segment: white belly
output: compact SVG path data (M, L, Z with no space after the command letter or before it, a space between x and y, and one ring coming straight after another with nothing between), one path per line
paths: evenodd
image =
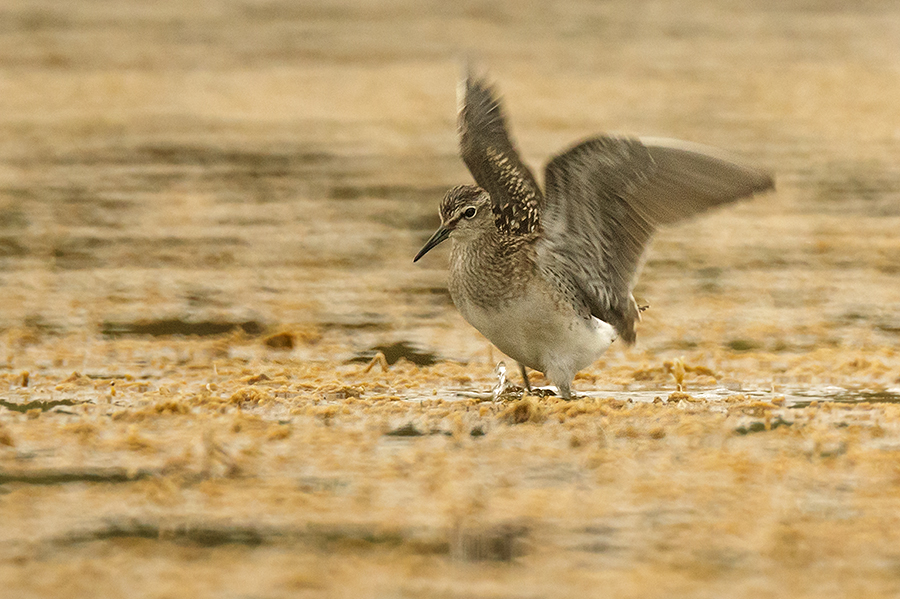
M528 287L526 294L497 308L484 308L463 298L453 298L464 318L507 355L528 367L545 373L554 381L559 377L571 379L576 372L590 365L602 355L617 336L612 326L596 318L585 319L579 316L573 308L557 301L540 286Z

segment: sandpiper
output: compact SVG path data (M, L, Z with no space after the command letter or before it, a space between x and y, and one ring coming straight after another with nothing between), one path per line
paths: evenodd
M464 318L507 355L519 362L526 389L530 390L526 367L543 372L566 399L572 398L571 384L577 372L595 362L618 336L628 345L636 341L635 325L641 314L632 294L648 245L656 228L774 187L771 175L731 161L715 149L673 140L600 136L582 142L554 157L545 168L544 191L520 158L508 132L499 98L485 78L469 72L460 86L459 131L461 155L478 186L462 185L449 190L440 206L441 225L415 257L415 262L444 240L451 239L449 293Z

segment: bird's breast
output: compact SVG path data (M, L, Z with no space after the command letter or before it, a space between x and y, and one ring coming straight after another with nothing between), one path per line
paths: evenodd
M527 253L523 251L510 258L496 255L487 265L483 257L455 246L452 252L449 286L452 299L466 320L507 355L528 367L545 372L549 368L559 364L574 372L590 364L604 352L616 336L611 326L596 319L579 315L574 306L551 284L542 277Z

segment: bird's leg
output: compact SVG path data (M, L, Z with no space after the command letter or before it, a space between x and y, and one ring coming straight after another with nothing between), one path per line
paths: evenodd
M571 385L576 373L570 364L550 364L548 368L544 373L553 385L557 388L559 396L566 400L574 399L571 390Z
M532 389L525 366L520 363L519 364L520 371L523 379L523 384L525 389L527 393L531 393Z

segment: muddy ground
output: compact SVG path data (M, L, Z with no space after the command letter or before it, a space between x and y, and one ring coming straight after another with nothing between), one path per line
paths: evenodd
M481 597L893 597L900 593L900 109L900 8L893 2L582 2L516 3L214 1L205 3L8 0L0 7L0 597ZM649 305L634 348L616 346L575 380L576 402L536 397L484 400L502 356L456 314L445 288L446 248L413 266L411 258L437 224L437 205L446 187L470 180L455 151L455 84L464 55L476 55L499 83L522 154L536 168L569 143L601 131L672 137L718 146L776 173L778 191L660 232L635 295Z

